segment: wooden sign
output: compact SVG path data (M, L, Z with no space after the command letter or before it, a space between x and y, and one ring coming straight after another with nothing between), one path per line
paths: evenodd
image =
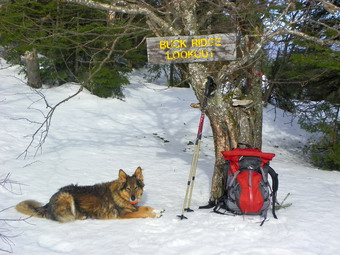
M148 62L151 64L159 64L182 63L198 62L217 61L228 61L236 59L236 34L215 34L211 35L189 36L163 37L147 38L147 42Z

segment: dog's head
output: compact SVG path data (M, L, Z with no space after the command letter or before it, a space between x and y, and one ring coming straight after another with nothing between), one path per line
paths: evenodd
M142 174L142 170L139 166L135 171L135 173L131 176L128 175L122 170L119 171L119 176L118 180L120 184L120 196L131 204L136 204L140 201L142 197L144 184L143 181L144 179Z

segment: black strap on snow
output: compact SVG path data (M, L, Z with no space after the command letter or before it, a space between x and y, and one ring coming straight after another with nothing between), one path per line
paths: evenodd
M209 201L207 205L201 206L199 206L199 209L210 209L216 206L216 201Z
M268 165L265 166L268 167L268 172L272 179L272 209L272 213L275 219L277 219L277 217L275 211L276 200L277 194L279 183L278 178L278 174Z

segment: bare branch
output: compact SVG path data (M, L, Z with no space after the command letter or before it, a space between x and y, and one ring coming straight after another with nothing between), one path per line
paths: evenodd
M4 4L10 1L11 0L0 0L0 7Z
M340 11L340 7L339 7L328 1L324 0L319 0L317 1L321 2L324 8L324 9L333 14L335 14L335 13Z
M285 9L281 14L272 24L267 31L271 31L277 27L279 22L281 22L281 19L286 15L287 15L288 12L292 5L292 3L290 2Z
M14 194L18 194L18 195L22 194L21 189L22 184L18 182L14 181L10 179L10 173L9 173L2 179L0 179L0 186L6 190ZM18 193L14 191L14 185L19 187L19 191L20 190ZM2 212L1 210L0 212Z
M260 41L249 51L236 61L233 62L228 65L223 66L219 74L219 80L222 80L237 70L243 68L245 64L255 58L263 47L270 41L271 41L276 37L285 35L290 34L316 43L322 45L340 45L340 41L338 40L326 39L322 39L315 36L311 36L305 33L296 30L290 29L290 25L296 22L292 21L284 26L273 31L272 30L275 26L270 27L265 34L252 35L255 37L259 37ZM272 24L278 24L283 16L287 14L290 6L290 3L285 9L281 15ZM337 31L339 36L338 30L332 29Z
M14 244L12 240L11 242L11 236L8 236L4 234L0 233L0 238L4 244L5 243L8 247L8 249L6 249L0 248L0 251L8 253L12 253L13 251L12 245ZM2 232L8 231L5 229L0 229L1 233Z
M34 156L42 149L42 145L44 144L49 133L50 125L51 125L52 117L56 109L62 104L68 101L76 96L83 91L84 87L84 84L81 84L77 92L59 102L55 105L52 107L49 105L45 97L40 91L36 90L37 94L41 96L44 100L46 104L46 107L50 109L45 118L38 128L33 134L31 137L31 141L30 142L26 148L17 158L23 157L26 158L28 154L29 149L31 148L34 142L38 139L38 144L36 147L36 150ZM37 137L40 133L40 137L38 138Z
M9 225L8 222L18 221L22 221L26 222L26 220L31 217L28 217L28 218L21 219L23 218L16 219L12 219L0 218L0 224L1 222L0 229L0 240L5 244L7 248L1 248L0 246L0 251L8 253L12 253L13 252L13 248L12 247L15 243L10 239L16 237L16 235L9 235L6 233L11 231L8 228ZM10 179L10 173L9 173L2 179L0 179L0 186L9 191L12 193L16 194L13 190L13 184L18 185L21 191L21 184L17 182ZM6 210L13 207L8 207L10 208L1 209L0 212L1 213Z
M117 12L129 14L140 14L145 15L148 19L152 20L154 24L156 24L164 30L165 30L171 35L178 35L181 33L170 24L163 19L159 17L156 13L142 3L142 1L116 1L112 4L106 4L98 2L95 2L91 0L63 0L69 3L74 3L92 8L98 9L110 12Z
M339 40L321 39L296 30L293 30L281 29L277 31L268 36L268 40L279 35L288 34L294 35L307 40L312 41L318 44L323 45L340 45L340 41Z

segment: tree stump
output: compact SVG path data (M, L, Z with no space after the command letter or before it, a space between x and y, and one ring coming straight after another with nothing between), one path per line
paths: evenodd
M39 71L39 64L37 54L35 49L31 50L33 51L26 51L25 54L26 63L27 73L27 85L33 88L37 89L42 87L42 83Z

